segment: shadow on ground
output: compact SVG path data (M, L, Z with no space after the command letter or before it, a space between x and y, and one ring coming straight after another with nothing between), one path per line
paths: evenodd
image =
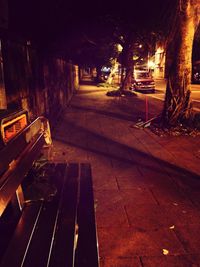
M89 130L81 126L77 125L73 122L66 119L64 119L62 123L67 126L68 132L65 126L65 131L60 131L54 136L54 140L64 143L68 145L88 151L105 157L109 159L117 160L118 162L122 162L126 164L135 165L140 167L144 169L148 169L162 175L164 169L170 176L187 177L188 179L188 176L192 178L200 179L199 175L188 170L180 167L149 154L140 151L133 146L129 146L110 139L98 133ZM129 157L131 153L132 157ZM105 143L106 145L107 148L105 148Z
M95 81L90 79L91 80L82 80L80 81L80 85L92 85L96 86L97 85L97 81L96 83Z
M107 89L103 88L100 88L96 90L92 89L88 90L83 90L85 91L82 90L78 92L79 95L92 94L101 92L105 91L103 92L107 92Z
M96 109L95 109L91 107L80 106L72 104L73 105L70 105L71 108L79 110L93 112L93 113L102 115L107 116L118 119L120 119L132 122L134 121L133 116L121 114L119 113L104 110Z

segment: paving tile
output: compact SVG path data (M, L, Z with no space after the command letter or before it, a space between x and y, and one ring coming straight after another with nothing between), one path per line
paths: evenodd
M170 178L167 172L166 173L164 168L163 170L163 166L162 166L157 162L156 164L151 167L147 166L138 166L140 172L144 177L148 176L147 177L163 179L168 179Z
M102 168L95 168L92 164L92 172L93 182L93 186L95 190L118 190L118 185L115 176L113 176L112 172L109 171L111 170L102 170Z
M140 185L143 186L145 185L145 181L144 178L138 170L136 166L135 167L131 167L131 169L124 172L118 171L120 172L115 171L116 175L117 182L118 182L120 190L121 189L129 189L134 188Z
M159 188L169 190L172 188L177 188L177 184L174 181L165 171L158 169L158 170L150 168L140 168L139 166L139 169L143 177L143 179L145 182L146 186L153 188L156 187L159 189Z
M167 188L161 187L163 188L157 186L157 187L150 188L154 196L157 200L160 205L180 205L184 204L187 205L191 204L191 201L189 197L181 190L179 190L175 187L170 187L172 188L166 187Z
M130 174L127 174L127 176L124 176L124 174L120 172L116 177L117 182L120 189L121 190L129 190L137 188L145 188L146 186L145 182L142 176L139 174L133 172L130 176ZM121 178L120 176L121 174Z
M99 190L95 190L94 193L95 194L95 198L101 206L104 206L112 204L118 205L118 204L122 205L123 201L122 202L122 198L118 189L114 190L108 189L101 189Z
M170 175L175 182L181 189L187 193L192 194L192 190L193 192L197 191L196 192L200 191L200 179L196 178L192 177L194 176L184 175L174 175L172 174L174 173L170 174Z
M153 156L146 154L148 155L141 156L141 158L135 159L135 160L140 171L144 170L144 172L148 172L149 173L153 172L159 174L163 174L168 173L165 171L164 164L165 163L160 162L152 157ZM135 155L134 156L135 158ZM134 162L134 159L133 160Z
M110 170L112 166L111 163L110 158L98 153L88 152L87 155L88 155L88 159L91 163L93 167L93 169L98 170L98 168L100 172L104 171L105 168L107 171L108 167Z
M199 159L194 156L193 153L194 150L191 147L190 152L182 151L177 151L178 149L178 145L176 151L174 148L173 152L172 152L175 159L175 167L174 165L175 169L177 165L178 169L176 170L178 171L180 175L182 173L183 175L185 171L187 171L187 176L190 171L191 173L191 177L193 174L197 174L198 175L200 170Z
M163 253L163 249L168 250L171 255L174 255L182 253L183 255L184 251L181 243L177 239L173 231L167 229L163 229L156 231L147 231L149 232L142 231L138 231L135 229L130 227L128 228L123 227L117 228L113 227L107 228L103 227L98 229L99 245L100 253L100 257L107 257L111 258L122 257L145 256L161 256Z
M193 204L198 207L199 210L200 208L200 191L188 190L187 193Z
M110 156L113 160L117 160L122 162L127 161L131 162L131 154L130 154L131 152L129 148L125 147L122 147L124 146L120 144L120 146L115 144L108 144L108 151L110 152L108 152Z
M123 173L119 173L116 177L117 182L120 189L121 190L129 190L137 188L146 188L147 185L146 185L145 181L141 175L133 172L134 173L125 175Z
M109 154L106 146L104 141L100 140L97 139L99 138L88 138L87 143L87 150L92 152L95 153L100 154L105 156L109 156Z
M130 189L123 189L119 191L120 194L123 200L124 205L133 205L133 207L139 205L146 204L150 204L154 205L157 204L156 200L149 189L145 187L138 186L138 187L135 186L134 188Z
M126 213L123 206L114 204L108 204L105 206L97 203L96 210L97 228L102 227L111 227L115 226L116 227L128 227L129 225L129 224Z
M96 161L95 162L94 157L92 161L89 157L88 161L90 162L92 169L92 175L96 175L94 176L100 179L103 180L103 179L108 182L110 177L115 177L115 175L113 173L111 165L109 161L108 161L103 157L97 157ZM116 178L115 179L116 181Z
M52 160L57 160L72 161L76 162L81 161L88 161L88 158L87 153L85 150L79 149L76 148L72 146L73 147L63 144L61 143L63 142L56 142L56 144L54 144L54 146L52 150Z
M130 225L139 229L145 229L143 230L152 229L157 229L161 228L166 227L170 228L172 225L175 229L178 226L190 224L198 224L200 220L200 210L193 205L166 205L162 206L153 204L150 202L137 203L137 201L133 202L129 202L125 206Z
M127 212L128 219L131 226L139 230L144 231L152 230L156 230L164 228L171 228L169 227L173 225L173 220L170 216L169 218L167 211L162 207L155 204L147 203L141 205L133 204L133 202L131 206L131 204L126 205L125 208Z
M123 177L128 176L128 177L137 175L141 175L138 172L137 167L138 166L129 161L123 160L123 161L112 159L113 173L114 173L116 177Z
M150 155L150 154L146 147L133 135L133 136L130 143L130 140L129 143L129 147L132 148L132 157L134 158L135 153L137 153L137 152L143 155L145 154ZM132 132L129 133L132 135Z
M175 230L177 226L185 226L189 224L194 225L199 224L200 220L200 209L199 209L195 206L191 204L178 204L178 205L174 203L173 205L169 205L162 207L166 212L169 218L173 221L173 225L175 225Z
M200 255L192 255L188 254L190 255L185 255L169 256L169 255L158 257L142 257L141 262L142 260L143 267L199 267L200 265Z
M199 253L200 243L200 224L188 224L186 225L174 228L174 230L178 238L182 244L186 252L189 253L193 254L196 253L198 254Z
M100 266L103 267L142 267L141 262L140 264L140 259L135 257L136 258L122 259L104 259L100 260Z

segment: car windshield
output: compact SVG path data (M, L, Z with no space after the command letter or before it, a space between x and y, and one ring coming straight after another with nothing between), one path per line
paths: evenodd
M151 78L150 74L147 72L139 72L134 75L136 75L136 79L144 79Z

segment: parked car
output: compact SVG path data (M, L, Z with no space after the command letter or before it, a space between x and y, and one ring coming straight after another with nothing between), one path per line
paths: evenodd
M155 82L152 76L148 71L144 70L135 70L134 73L132 81L131 90L147 92L155 92Z
M101 77L105 82L107 80L110 73L109 71L105 72L106 71L102 72Z

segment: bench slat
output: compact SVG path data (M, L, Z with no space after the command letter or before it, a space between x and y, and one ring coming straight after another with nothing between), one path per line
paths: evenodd
M78 215L77 219L79 227L79 234L76 255L75 267L99 267L98 256L97 243L96 224L94 206L93 188L92 183L92 177L90 164L83 163L85 164L81 164L80 185L80 195L78 211Z
M5 267L11 266L16 267L69 267L99 267L98 258L97 239L95 221L94 202L92 184L91 168L89 164L64 164L48 164L47 168L50 179L57 188L57 194L48 202L33 202L24 208L19 222L9 247L0 266ZM78 225L78 242L76 248L75 243L76 225Z
M28 245L36 226L38 218L39 218L42 208L42 202L38 202L33 205L30 204L25 207L13 237L0 265L1 267L5 267L12 266L19 267L23 261L24 257L25 257L27 245Z
M17 225L21 216L21 212L19 208L18 201L16 195L11 199L12 203L9 204L4 213L3 217L0 218L0 259L2 258L5 253L6 249L8 246L9 242L11 239L15 231Z
M39 219L37 224L37 228L33 236L23 267L33 267L37 266L44 267L48 266L47 264L51 247L52 240L54 231L54 228L56 224L57 219L57 215L59 208L60 202L60 198L62 194L62 190L64 183L64 179L66 164L57 164L54 169L50 165L51 171L50 178L54 179L54 183L57 188L57 193L54 197L51 202L45 202Z
M60 203L59 216L58 215L57 229L54 247L50 262L49 267L66 267L66 266L70 267L74 267L74 250L75 226L77 211L78 184L79 168L78 164L69 164L66 175L67 175L67 179L63 189L62 198Z

